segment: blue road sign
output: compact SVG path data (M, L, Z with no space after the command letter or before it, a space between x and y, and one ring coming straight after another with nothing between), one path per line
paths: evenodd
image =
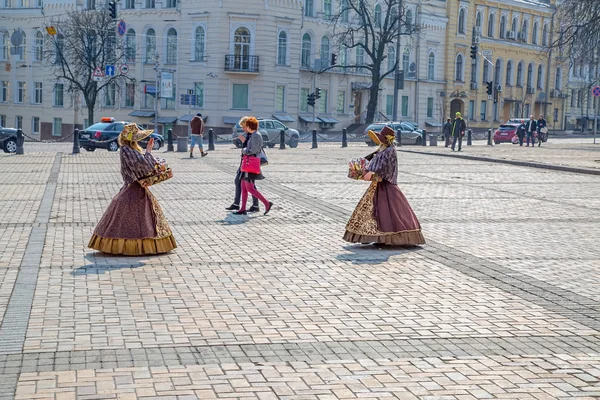
M126 25L125 21L121 20L120 20L117 26L117 31L119 36L124 36L126 32Z
M594 96L596 97L600 97L600 86L595 86L592 90Z
M107 65L105 68L105 75L108 76L114 76L115 74L115 67L112 65Z

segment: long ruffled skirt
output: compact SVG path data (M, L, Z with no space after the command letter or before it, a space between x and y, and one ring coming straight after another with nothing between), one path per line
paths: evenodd
M134 256L149 255L165 253L175 249L177 245L170 228L156 199L148 189L140 186L138 182L134 182L120 191L113 199L97 226L90 240L88 247L108 254Z
M398 187L399 186L384 181L382 182L372 182L355 209L347 225L343 239L348 242L365 244L374 243L396 246L415 246L425 243L420 224L409 203Z

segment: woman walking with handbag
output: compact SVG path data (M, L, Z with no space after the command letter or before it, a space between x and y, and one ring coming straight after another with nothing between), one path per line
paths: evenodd
M242 180L241 161L240 166L237 171L234 181L235 185L235 194L233 203L228 207L226 207L226 210L231 211L239 210L242 190ZM246 132L246 135L240 135L239 138L242 142L242 149L247 147L248 141L248 137L246 123L250 117L245 116L240 119L239 124L242 129ZM252 205L248 211L249 212L258 212L259 210L258 199L252 195ZM263 177L261 176L255 179L263 179Z
M257 178L261 177L260 160L259 156L262 150L263 142L261 134L257 132L258 126L258 120L251 116L246 122L246 126L248 135L247 144L242 150L241 180L242 194L240 210L234 213L237 215L247 215L246 204L249 193L260 200L264 204L265 208L264 216L268 214L274 204L267 200L255 187L254 183Z

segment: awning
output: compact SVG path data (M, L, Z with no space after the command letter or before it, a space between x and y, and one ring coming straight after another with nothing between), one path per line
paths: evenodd
M299 118L302 121L306 123L320 123L321 121L318 117L313 120L312 116L305 116L299 115L298 119Z
M273 118L274 118L282 122L295 122L295 118L287 114L273 114Z
M434 127L442 127L443 125L442 123L438 122L433 122L425 121L425 123L427 126Z
M225 124L229 124L234 125L238 123L240 119L239 117L232 117L224 116L223 119L223 123Z
M511 102L515 103L519 103L522 101L520 100L507 97L505 97L504 99L503 97L503 102L507 103Z
M332 124L336 124L340 122L340 121L332 117L318 117L318 119L319 119L324 123Z
M351 89L355 91L360 90L370 90L372 85L372 83L368 82L352 82L351 87Z
M182 122L190 122L194 115L188 114L182 115L184 116L179 117L179 121Z
M174 117L159 117L157 121L156 122L159 124L172 124L176 122L178 118ZM155 118L150 121L150 123L155 123Z
M129 116L140 117L154 117L155 113L154 111L148 111L136 110L128 114Z

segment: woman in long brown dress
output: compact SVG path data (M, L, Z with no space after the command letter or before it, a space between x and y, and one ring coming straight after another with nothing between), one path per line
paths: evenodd
M374 153L367 167L367 172L362 178L372 182L355 209L346 227L346 231L343 238L349 242L366 244L371 243L401 246L414 246L426 243L419 222L408 202L397 185L398 166L396 149L394 145L394 131L386 126L378 134L370 130L369 134L374 142L380 145L379 149Z
M166 166L165 162L152 156L153 138L149 141L144 154L138 143L153 132L140 130L136 124L127 124L119 136L121 169L124 184L119 192L113 199L97 226L87 247L109 254L134 256L160 254L168 252L178 247L158 202L147 187L143 187L140 183L152 181L159 176Z

